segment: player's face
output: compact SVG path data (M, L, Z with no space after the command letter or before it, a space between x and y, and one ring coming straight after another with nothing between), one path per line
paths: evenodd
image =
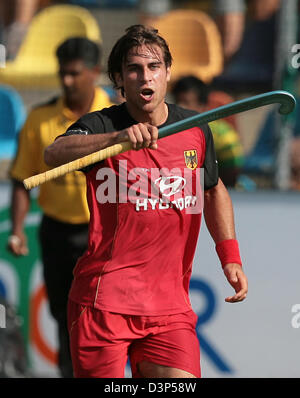
M97 77L97 68L87 68L82 60L74 60L72 61L60 64L59 73L60 78L62 87L67 100L73 102L80 101L89 95L94 89L95 82Z
M146 114L150 114L154 112L159 113L164 107L164 102L167 89L167 84L170 79L170 67L166 68L161 48L155 45L151 46L142 46L131 49L123 66L121 75L116 76L118 85L123 87L125 92L128 109L132 112L134 116Z

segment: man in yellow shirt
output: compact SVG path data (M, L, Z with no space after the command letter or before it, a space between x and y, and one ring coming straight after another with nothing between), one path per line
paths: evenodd
M64 133L68 127L84 114L112 105L108 96L104 90L95 86L100 72L101 50L97 44L85 38L70 38L60 45L56 53L59 64L59 72L63 95L51 101L47 104L39 106L32 110L20 134L18 151L10 172L13 185L11 206L12 230L8 245L9 250L16 255L26 255L28 250L24 228L24 221L30 205L30 197L22 183L25 178L45 171L49 169L43 158L44 149L54 141L56 137ZM66 315L68 294L73 276L72 272L77 260L87 248L89 212L86 200L86 189L85 176L80 172L74 172L45 183L40 187L38 201L43 213L39 234L45 283L49 300L50 310L58 325L58 342L59 346L58 365L62 377L72 377L73 373L69 350L69 342Z

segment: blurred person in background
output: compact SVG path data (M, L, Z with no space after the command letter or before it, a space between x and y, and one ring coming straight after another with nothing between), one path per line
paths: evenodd
M62 3L64 1L54 0L0 0L0 42L6 46L6 57L9 61L15 58L27 32L33 18L39 10L47 6Z
M146 25L150 25L158 18L165 13L169 12L173 7L173 1L171 0L139 0L137 1L138 11L138 17L139 23Z
M229 123L224 120L217 120L210 123L209 124L213 134L217 158L219 165L219 175L226 187L234 187L242 168L244 156L242 144L238 132ZM175 103L184 108L194 110L200 113L209 110L209 91L208 86L195 76L187 76L181 78L175 82L172 88L172 93Z
M38 106L31 111L25 124L20 134L18 151L10 172L13 186L12 190L11 209L12 230L8 243L9 250L17 256L28 254L28 248L26 236L24 232L24 222L30 206L30 193L25 190L22 181L26 178L50 169L44 162L43 151L57 136L61 134L82 115L111 105L110 99L104 90L95 86L100 73L102 50L98 44L85 38L70 38L60 45L56 53L59 64L59 73L63 95L52 100L47 104ZM84 175L78 171L42 184L39 192L38 201L43 213L39 234L43 267L43 273L49 301L51 313L58 324L58 343L59 347L58 364L62 377L72 377L73 373L70 356L66 314L68 294L73 277L72 272L77 260L87 248L89 212L86 200L86 184Z
M281 0L252 0L248 1L244 0L213 0L213 7L219 29L222 37L224 49L224 57L227 62L238 50L240 48L245 31L246 23L248 14L253 21L264 21L270 19L279 8Z
M244 92L251 91L262 92L271 90L274 86L276 77L276 70L278 66L278 61L277 57L280 34L278 29L279 21L279 11L284 3L279 0L267 0L263 1L251 0L213 0L213 8L214 18L220 31L223 44L224 65L224 69L221 75L214 80L214 86L227 91L233 92Z

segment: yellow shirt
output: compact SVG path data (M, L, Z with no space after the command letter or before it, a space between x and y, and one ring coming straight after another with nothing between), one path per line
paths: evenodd
M63 98L59 98L56 102L37 107L31 111L23 128L20 134L18 151L10 172L10 176L14 179L21 181L29 177L46 171L50 169L44 162L44 149L54 141L56 137L64 133L71 124L75 122L77 118L64 104ZM86 183L84 173L76 171L57 178L45 183L40 186L38 198L38 202L44 213L48 216L63 222L72 224L87 223L89 220L89 212L86 197ZM98 110L112 105L108 96L104 90L96 87L94 100L90 110L90 112Z

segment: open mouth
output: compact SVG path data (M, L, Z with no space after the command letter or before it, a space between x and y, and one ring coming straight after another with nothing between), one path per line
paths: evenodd
M150 101L152 99L154 92L152 89L150 89L146 88L148 89L143 89L140 94L143 99L147 101Z

